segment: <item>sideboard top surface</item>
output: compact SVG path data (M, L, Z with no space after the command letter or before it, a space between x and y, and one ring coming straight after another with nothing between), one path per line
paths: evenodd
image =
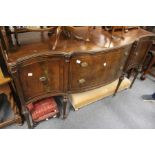
M111 39L111 34L108 32L104 30L100 29L93 29L91 32L90 41L88 42L80 40L72 39L65 39L61 36L55 51L52 51L52 46L54 42L55 36L49 37L46 32L40 33L42 32L31 32L23 33L19 34L20 46L16 47L18 48L13 48L8 51L8 62L12 63L16 61L17 59L35 54L38 54L44 52L50 52L57 53L70 54L74 52L90 52L106 51L107 49L118 48L121 46L124 46L128 44L132 43L136 40L142 37L149 36L154 36L154 34L152 33L139 28L140 29L132 29L127 32L128 33L123 33L123 38L125 39L120 39L122 38L118 37L115 39ZM87 31L85 27L78 27L80 28L76 28L76 33L84 37L86 36ZM121 32L119 31L114 33L115 36L121 36Z

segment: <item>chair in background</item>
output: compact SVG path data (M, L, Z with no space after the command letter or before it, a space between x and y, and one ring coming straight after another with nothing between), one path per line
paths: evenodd
M82 37L75 33L76 29L76 27L74 26L38 26L40 27L32 26L16 26L10 27L6 26L5 28L6 34L2 33L3 34L3 38L5 38L4 42L8 42L4 44L7 44L8 44L12 46L14 44L11 36L12 34L14 35L15 43L18 46L20 46L20 42L18 36L19 33L36 32L43 32L47 31L50 38L53 35L55 35L55 40L52 46L52 50L55 50L56 48L61 34L65 36L67 38L74 38L78 40L90 41L90 33L92 28L93 30L93 26L87 26L87 30L86 35L85 37Z
M5 127L14 123L21 124L22 124L22 119L18 108L16 104L14 99L13 94L10 87L11 80L10 78L6 78L2 76L2 73L0 73L0 93L2 98L0 104L3 105L1 104L6 104L6 102L8 102L14 114L14 117L3 121L4 122L0 122L0 128L1 128ZM7 110L2 112L5 113L10 109L4 109ZM0 107L2 107L1 105ZM3 102L5 103L2 103Z
M4 58L3 60L2 51L2 47L0 42L0 90L1 98L0 107L2 108L2 104L5 104L9 103L9 105L11 108L14 114L14 116L10 118L10 116L8 119L1 122L0 123L0 128L2 128L6 126L14 123L21 124L22 124L22 116L21 118L19 107L17 105L17 97L15 93L15 89L13 87L12 81L7 70L7 66L6 66ZM8 112L6 111L10 109L5 109L5 112L3 109L0 109L4 114ZM2 102L3 100L3 103ZM5 106L6 108L6 105ZM3 121L3 118L2 119Z

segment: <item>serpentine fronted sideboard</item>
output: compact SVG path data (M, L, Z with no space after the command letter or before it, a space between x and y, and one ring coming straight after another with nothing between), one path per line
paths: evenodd
M110 83L119 78L119 81L114 96L125 75L129 75L131 69L136 70L135 75L131 85L133 85L137 75L141 70L144 59L153 42L155 35L140 28L130 30L126 33L123 34L123 39L118 38L112 39L110 33L101 29L95 29L91 31L90 42L81 41L73 39L68 39L60 38L60 40L55 51L51 48L54 41L53 37L49 36L46 32L31 32L19 35L20 46L12 47L6 50L3 50L3 55L9 71L14 81L15 86L21 102L23 114L24 114L29 127L30 128L32 127L30 120L29 113L25 105L43 98L51 96L63 96L63 117L66 117L66 108L68 101L68 94L82 92L97 88ZM77 32L84 36L86 28L82 27L77 29ZM119 35L119 30L115 35Z

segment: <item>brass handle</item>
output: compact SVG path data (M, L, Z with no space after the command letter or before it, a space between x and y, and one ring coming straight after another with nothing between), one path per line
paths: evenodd
M87 67L88 65L88 63L86 62L82 62L81 65L81 67Z
M40 77L39 79L41 82L45 82L47 80L46 77L42 76L44 77Z
M79 82L81 84L85 83L86 80L84 79L80 79Z
M125 52L124 55L127 56L128 54L128 52Z
M107 63L105 62L102 64L105 68L107 65Z

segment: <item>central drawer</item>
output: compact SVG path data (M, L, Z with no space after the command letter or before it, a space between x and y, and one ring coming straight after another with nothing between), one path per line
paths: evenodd
M125 61L126 60L130 50L131 46L127 46L129 47L125 47L113 50L109 50L108 52L102 52L94 54L89 54L75 55L71 58L70 65L70 89L73 91L82 91L92 89L95 87L101 86L102 85L107 84L113 81L119 77L123 69Z

